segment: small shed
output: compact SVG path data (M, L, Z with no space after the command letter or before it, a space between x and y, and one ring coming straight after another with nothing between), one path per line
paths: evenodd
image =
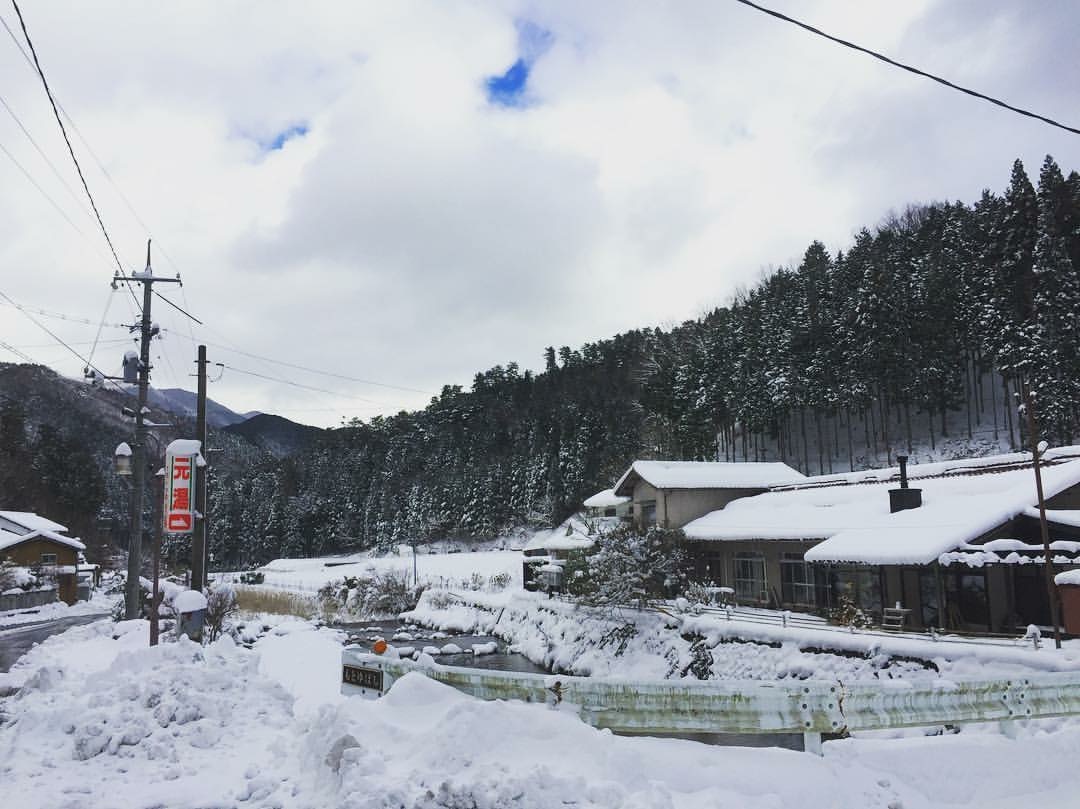
M66 527L29 512L17 512L3 511L0 515L0 558L6 559L18 566L29 568L40 578L55 579L58 598L70 605L78 600L77 579L77 570L80 552L86 547L79 539L65 536Z

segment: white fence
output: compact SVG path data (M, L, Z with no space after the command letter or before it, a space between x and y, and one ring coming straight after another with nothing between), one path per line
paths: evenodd
M659 734L710 733L744 734L803 733L806 750L820 754L822 734L841 734L848 731L999 721L1008 733L1019 719L1080 715L1080 673L1052 673L1036 677L943 683L900 681L846 684L822 681L663 681L635 682L451 667L384 658L349 647L342 652L342 694L381 697L403 675L415 671L480 699L513 699L571 709L588 725L619 731Z

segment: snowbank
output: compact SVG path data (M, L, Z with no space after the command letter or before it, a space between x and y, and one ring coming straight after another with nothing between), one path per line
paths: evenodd
M301 622L282 623L248 650L226 638L204 648L185 640L147 649L144 622L102 623L53 636L19 661L23 690L0 701L0 769L5 807L72 809L235 806L299 809L449 808L532 809L572 806L582 809L712 809L723 806L759 809L786 806L916 809L950 803L996 808L1037 805L1044 809L1075 806L1075 761L1080 752L1080 723L1054 720L1028 724L1014 740L1000 735L994 726L965 728L956 735L826 742L823 757L775 749L712 747L684 740L616 736L581 723L573 713L535 704L477 701L415 673L403 677L383 700L344 699L332 692L339 674L336 634Z

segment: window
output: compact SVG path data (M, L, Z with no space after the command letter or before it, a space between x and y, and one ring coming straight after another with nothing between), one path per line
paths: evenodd
M617 512L615 507L608 507L604 509L604 517L615 517Z
M656 524L656 500L642 501L641 510L642 527L650 527Z
M861 566L838 566L831 569L830 576L834 604L838 603L841 596L849 596L856 606L873 616L880 616L882 608L881 574L879 567Z
M46 565L57 565L57 554L53 553L41 553L41 564Z
M808 606L817 606L815 571L812 566L805 562L801 554L797 553L784 553L780 561L782 599L785 604Z
M767 592L764 555L760 553L746 553L736 553L735 560L735 573L734 578L736 597L741 600L748 601L767 601Z

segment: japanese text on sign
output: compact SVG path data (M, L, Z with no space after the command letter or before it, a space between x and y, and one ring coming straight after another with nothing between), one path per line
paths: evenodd
M177 456L169 455L167 459L165 494L165 521L164 530L169 533L187 534L193 532L194 524L193 490L195 474L195 456Z

